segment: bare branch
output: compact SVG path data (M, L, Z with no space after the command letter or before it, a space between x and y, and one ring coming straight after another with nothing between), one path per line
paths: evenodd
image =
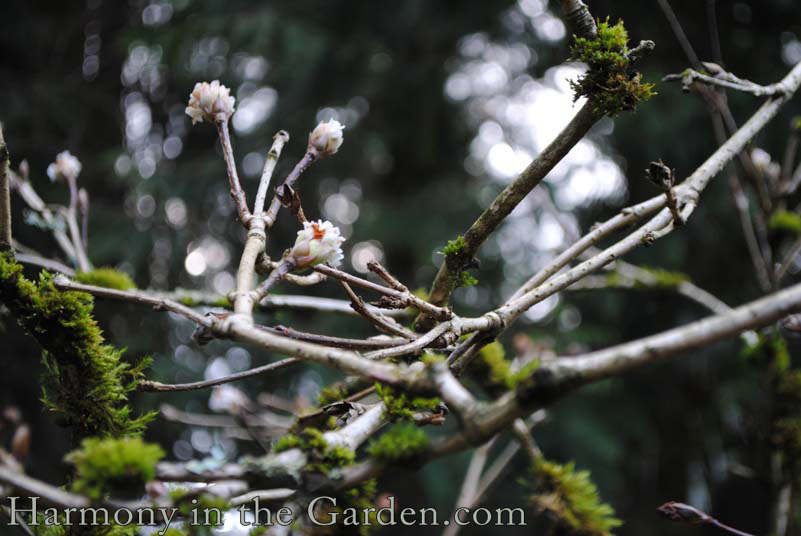
M268 228L272 226L282 205L279 194L283 192L285 188L293 188L295 183L306 169L315 161L318 159L318 153L313 147L309 146L306 152L302 158L296 165L281 185L276 189L276 193L265 215L265 218Z
M231 382L275 371L300 362L298 359L289 358L258 367L218 378L202 381L180 384L166 384L154 381L142 380L137 385L138 391L151 392L168 392L187 391L204 389Z
M669 23L681 47L689 59L692 66L697 69L703 68L701 63L683 29L668 0L657 0Z
M446 320L453 318L454 314L449 308L435 306L407 291L401 291L383 286L326 265L322 264L314 267L314 270L328 276L378 293L389 297L398 302L399 307L413 307L430 315L437 320Z
M252 215L247 205L246 195L241 186L237 170L231 142L227 118L215 121L222 148L229 182L230 192L237 208L240 221L247 229Z
M570 151L587 133L590 129L603 115L596 112L594 103L588 103L583 106L551 144L513 181L499 194L492 203L479 217L464 234L464 246L457 257L447 257L441 265L431 289L429 303L440 306L445 305L455 287L458 275L464 268L465 264L471 260L480 247L489 236L512 211ZM426 321L424 325L430 325L430 321Z
M687 91L694 82L701 82L710 85L739 91L751 94L757 97L772 97L784 94L786 90L783 86L776 84L769 86L761 86L755 83L740 78L731 73L721 71L712 76L700 72L694 69L688 69L679 74L670 74L662 78L666 82L673 81L680 81Z
M276 165L282 151L283 147L290 139L289 135L285 130L280 130L273 137L274 142L267 155L254 204L254 216L262 216L265 202L270 182Z
M370 310L361 298L355 293L347 282L340 280L339 282L350 298L352 309L365 318L379 330L389 334L404 337L407 341L416 339L415 334L404 328L390 319L386 318L380 313Z
M18 262L38 266L55 272L59 272L71 277L75 275L75 271L71 268L58 261L49 259L37 255L15 252L15 258Z
M3 136L2 125L0 125L0 250L5 249L11 249L12 245L11 211L10 200L10 183L9 170L10 156Z

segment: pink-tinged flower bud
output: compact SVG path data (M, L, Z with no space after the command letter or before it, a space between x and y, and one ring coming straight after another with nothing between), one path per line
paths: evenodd
M60 179L69 179L76 180L81 171L82 166L79 160L68 151L63 151L57 155L56 160L47 167L47 176L53 181Z
M343 141L343 132L344 126L334 119L332 119L327 122L320 122L314 130L310 133L309 140L309 147L317 151L319 157L329 156L337 152Z
M216 80L210 83L205 82L197 83L190 95L188 105L185 110L186 114L190 116L192 120L192 124L206 120L211 122L228 120L234 112L235 97L230 96L230 89L222 85Z
M295 244L291 250L290 255L298 267L306 267L326 263L333 267L338 266L343 258L343 253L340 246L346 239L340 235L339 229L330 222L319 220L315 222L304 222L304 229L298 232Z

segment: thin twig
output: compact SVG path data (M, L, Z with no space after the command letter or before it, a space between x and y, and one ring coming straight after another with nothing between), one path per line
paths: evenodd
M714 61L718 64L724 66L717 20L716 7L717 0L707 0L707 22L709 30L710 43L712 48Z
M679 21L668 0L657 0L672 30L685 54L689 59L692 66L697 69L702 69L701 63L683 29Z
M301 340L339 348L346 348L359 350L387 348L407 343L410 340L406 337L392 338L356 339L344 338L318 334L302 332L285 326L277 326L270 328L265 328L277 334L297 340Z
M50 229L56 242L68 258L74 260L76 256L75 248L63 229L63 221L58 219L56 215L50 209L36 192L29 181L10 170L8 172L11 188L16 191L30 209L36 212Z
M55 272L59 272L71 277L75 276L75 271L71 268L58 261L45 258L38 255L34 255L25 253L17 252L15 255L16 260L24 264L28 264L38 266Z
M293 188L295 183L306 169L318 159L318 153L313 147L309 146L306 152L287 177L282 184L278 187L265 216L268 228L272 226L282 205L279 197L279 193L283 192L285 188Z
M795 240L785 258L776 272L776 278L777 282L781 282L796 259L801 252L801 236Z
M353 290L347 282L343 280L339 280L339 282L348 295L351 301L351 307L358 313L374 325L376 328L385 333L402 337L408 340L414 340L415 336L411 331L407 330L398 324L382 315L370 310L361 298Z
M145 380L140 381L137 385L137 390L145 392L167 392L188 391L204 389L231 382L275 371L300 362L300 360L293 358L288 358L262 366L214 379L189 383L177 384L165 384L160 382Z
M772 97L781 94L785 91L783 87L778 85L764 86L759 85L750 81L739 78L732 74L724 71L712 76L700 72L694 69L687 69L679 74L670 74L663 77L663 81L667 82L672 81L680 81L684 87L688 88L696 81L711 85L743 92L751 94L757 97Z
M328 276L378 293L388 297L398 304L399 308L408 307L413 307L430 315L437 320L447 320L453 318L454 314L449 308L436 306L416 296L408 291L401 291L383 286L326 265L316 265L314 270Z
M3 136L2 125L0 125L0 249L12 249L12 236L10 194L10 187L9 168L10 156Z
M223 152L229 183L231 195L236 205L240 221L247 229L252 216L247 205L246 195L241 186L237 170L231 142L228 123L227 119L215 121Z

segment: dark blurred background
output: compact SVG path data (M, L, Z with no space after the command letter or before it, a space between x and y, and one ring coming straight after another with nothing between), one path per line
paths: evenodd
M347 126L342 150L308 170L300 185L307 216L334 220L346 235L346 268L359 273L375 257L412 288L429 288L446 242L462 232L494 196L564 125L575 110L567 81L580 73L581 65L567 63L569 39L555 1L539 0L465 2L412 0L402 2L150 0L65 2L12 0L4 2L0 26L0 116L14 165L27 158L33 183L47 202L65 202L67 192L44 173L57 152L68 149L84 163L79 181L91 194L89 254L96 266L114 266L129 273L141 289L198 288L223 293L230 290L243 236L229 196L219 144L210 124L191 126L183 110L194 82L220 79L237 97L232 133L238 166L251 200L273 132L285 128L292 136L277 171L283 177L304 151L307 133L322 119L336 118ZM603 497L625 522L618 534L678 534L684 531L659 519L654 508L668 500L691 502L744 531L766 533L770 517L766 387L762 373L744 362L739 341L731 341L583 389L552 407L549 421L534 432L547 457L590 469ZM642 175L649 161L661 158L685 177L717 147L708 116L699 98L658 80L689 66L655 0L593 1L589 4L596 18L624 19L633 41L652 38L658 47L639 67L660 93L637 112L601 122L545 182L567 229L583 230L624 206L657 194ZM610 290L564 293L535 307L502 341L511 355L523 336L561 352L600 347L644 336L707 315L699 306L669 292ZM760 296L724 176L712 182L689 224L649 248L631 253L630 262L684 272L732 306ZM144 308L99 301L96 314L109 339L135 361L148 354L156 360L148 376L160 381L178 382L218 376L274 360L275 356L217 341L202 349L189 341L192 326ZM764 85L779 80L801 57L801 5L795 0L714 1L725 68ZM550 211L533 195L482 249L478 286L458 290L453 301L459 312L472 315L498 304L570 238ZM0 407L16 405L33 428L29 473L52 482L61 482L69 436L39 404L39 351L8 316L2 316ZM395 493L401 506L434 506L446 515L455 501L468 459L465 453L380 482L380 489ZM146 436L164 446L172 458L229 457L260 451L255 443L227 438L221 431L156 421ZM338 375L313 366L242 382L247 393L269 392L310 405L319 389ZM297 313L265 314L263 322L349 337L372 334L360 319ZM701 59L714 58L707 2L676 0L674 8ZM792 118L801 108L796 97L757 140L755 145L780 162ZM207 392L168 395L138 394L133 398L138 411L155 410L163 401L197 413L209 413ZM49 234L27 222L20 198L13 198L15 239L46 254L59 254ZM483 506L523 506L526 496L517 481L527 466L522 455ZM275 257L293 241L297 221L282 213L268 244ZM759 103L751 96L729 95L735 118L743 123ZM331 282L308 290L281 285L277 291L343 297ZM530 527L492 529L505 534L530 534Z

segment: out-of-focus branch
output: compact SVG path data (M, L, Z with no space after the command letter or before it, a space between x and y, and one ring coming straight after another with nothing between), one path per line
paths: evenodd
M59 272L71 277L75 275L75 271L71 268L58 261L45 258L37 255L26 253L16 252L15 257L18 262L25 264L35 265L55 272Z
M66 176L65 179L69 188L70 199L68 207L63 210L64 214L64 218L67 223L71 239L75 250L78 267L81 271L86 272L90 271L92 267L88 257L78 221L78 196L77 177L73 176Z
M10 202L10 186L9 167L10 159L8 150L3 136L2 125L0 125L0 249L11 249L12 245L11 211Z
M668 0L657 0L669 23L681 47L690 61L691 65L697 69L702 69L701 63L683 29Z
M69 259L75 259L76 255L75 248L64 231L60 226L61 221L57 219L55 215L36 192L25 176L21 177L9 169L8 174L11 188L17 192L29 208L38 214L45 223L49 226L58 245Z

